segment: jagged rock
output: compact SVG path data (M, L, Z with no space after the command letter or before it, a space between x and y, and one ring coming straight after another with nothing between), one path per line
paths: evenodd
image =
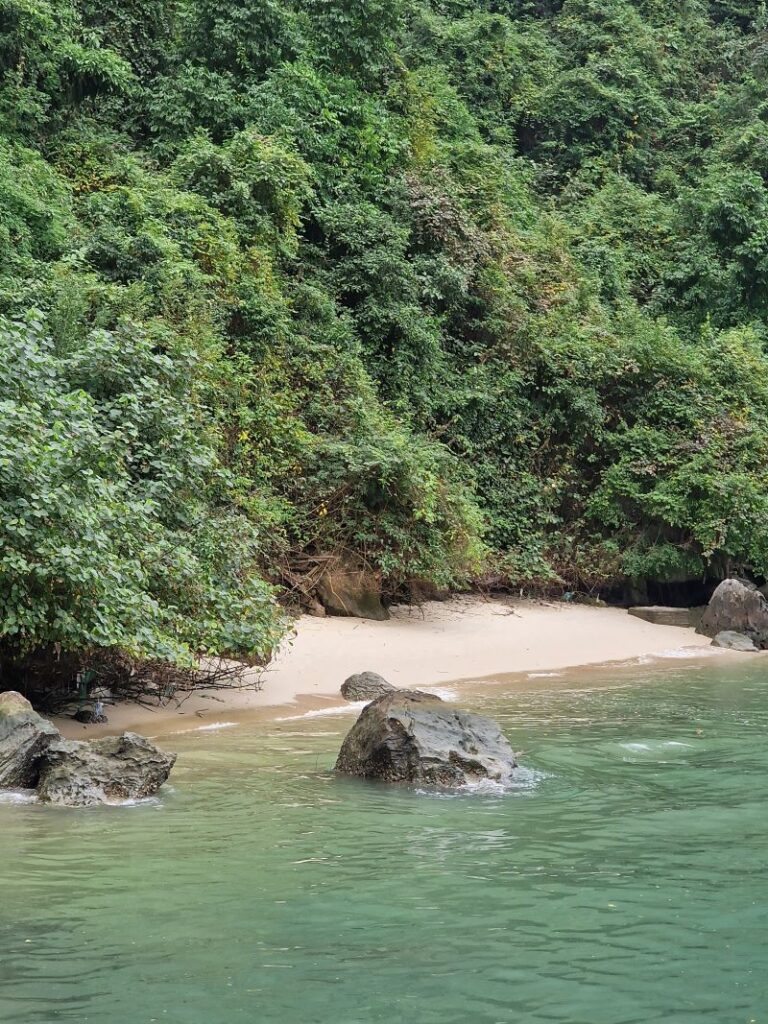
M366 671L349 676L341 686L341 694L348 701L371 700L389 692L393 692L396 688L381 676L374 672Z
M51 743L59 737L59 732L53 725L35 712L28 700L16 691L0 692L0 788L33 788L37 783L43 756Z
M86 806L120 800L141 798L154 794L167 779L176 759L176 755L161 750L144 737L127 731L121 736L88 741L72 741L60 739L50 744L46 752L38 784L38 795L41 801L72 806Z
M714 638L712 642L713 646L721 648L744 652L755 652L759 650L751 638L745 634L733 631L720 631Z
M628 614L653 624L671 626L689 627L697 624L701 616L701 612L697 609L662 606L636 606L628 608Z
M429 694L402 690L385 694L366 706L345 739L335 766L337 772L381 781L415 783L452 788L485 779L507 784L516 765L511 747L496 722L489 718L443 705Z
M389 619L390 615L386 608L382 605L380 587L372 573L353 564L338 563L335 567L327 571L318 584L317 594L328 615L338 616L351 616L382 621Z
M745 635L760 649L768 648L768 601L754 586L736 579L727 579L720 584L714 592L697 628L698 632L713 638L722 632L733 632Z

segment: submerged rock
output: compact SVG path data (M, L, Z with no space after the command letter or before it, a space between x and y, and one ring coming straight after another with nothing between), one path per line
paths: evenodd
M45 802L74 806L86 806L120 800L142 798L152 795L165 783L176 760L176 755L161 750L144 737L127 731L121 736L85 741L56 740L48 747L38 783L38 797Z
M369 671L365 671L350 676L342 684L340 689L343 697L348 701L371 700L389 692L394 692L396 688L379 674Z
M742 633L731 631L720 631L714 638L712 642L713 646L721 648L744 652L757 652L759 649L755 644L751 638Z
M0 692L0 788L33 788L37 783L43 758L50 744L61 735L52 724L35 712L28 700L16 691Z
M389 782L402 782L454 788L485 779L504 784L510 783L516 763L512 749L497 723L489 718L444 705L430 694L402 690L385 694L366 706L345 739L334 769L340 773Z
M720 584L714 593L696 631L713 638L723 632L733 632L745 635L752 640L757 648L768 648L768 602L761 592L751 584L735 579L727 579Z

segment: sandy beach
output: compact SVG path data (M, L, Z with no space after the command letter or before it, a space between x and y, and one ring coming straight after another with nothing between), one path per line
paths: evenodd
M615 608L535 602L518 602L462 597L443 603L431 602L419 607L400 606L392 609L392 618L385 622L346 618L301 617L267 669L250 677L248 686L231 690L195 693L180 704L150 709L130 704L108 707L109 725L88 727L64 718L56 723L68 737L106 734L130 728L149 733L170 732L270 708L311 703L312 699L338 697L340 685L349 674L365 670L376 671L397 686L432 687L505 674L539 672L648 657L663 658L684 649L709 648L710 640L687 628L652 625Z

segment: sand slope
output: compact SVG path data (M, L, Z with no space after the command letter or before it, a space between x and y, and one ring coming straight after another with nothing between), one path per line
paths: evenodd
M294 702L299 698L338 695L341 682L351 673L372 669L399 686L431 686L505 673L541 671L660 655L685 647L706 648L711 642L690 629L652 625L615 608L487 600L474 597L426 604L420 608L396 607L389 622L353 619L301 617L296 624L295 635L286 641L262 677L262 690L247 689L193 696L179 707L149 711L130 705L109 709L109 727L86 727L68 721L56 723L70 736L93 735L130 728L154 732L170 718L193 726L220 720L230 714Z

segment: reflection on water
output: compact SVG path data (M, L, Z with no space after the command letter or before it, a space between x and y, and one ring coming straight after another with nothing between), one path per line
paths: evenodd
M0 852L4 894L0 904L0 1021L6 1024L51 1024L55 1022L221 1024L243 1021L265 1024L544 1024L689 1024L764 1021L768 996L768 883L766 879L768 800L768 702L761 658L745 667L682 665L660 672L637 666L587 686L580 678L531 679L525 692L484 691L467 702L498 717L531 773L519 790L505 796L477 793L444 798L335 778L328 772L350 718L318 717L177 735L178 767L161 801L129 807L70 811L22 803L0 803Z

